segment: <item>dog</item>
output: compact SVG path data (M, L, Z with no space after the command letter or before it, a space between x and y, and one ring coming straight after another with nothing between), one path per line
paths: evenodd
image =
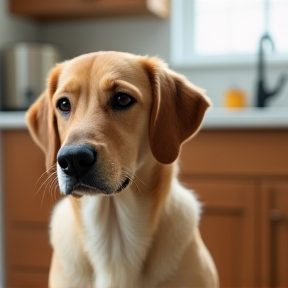
M213 260L202 240L198 227L201 207L195 195L180 184L177 178L178 168L177 160L183 143L197 133L210 102L202 90L171 69L159 58L112 51L86 54L56 65L48 75L47 89L28 110L26 120L33 139L45 153L47 174L57 170L59 189L66 196L55 205L50 221L50 239L53 250L49 279L49 288L167 288L218 287L218 276Z

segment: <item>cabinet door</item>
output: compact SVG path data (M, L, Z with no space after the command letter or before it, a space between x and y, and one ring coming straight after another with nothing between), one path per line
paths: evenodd
M48 222L55 199L50 193L54 193L54 187L49 179L40 189L41 184L47 179L44 175L36 186L37 181L41 175L46 170L44 166L44 155L36 146L29 135L28 131L5 131L2 138L3 142L4 180L5 222L6 265L8 287L47 287L48 273L50 263L51 251L48 238Z
M288 287L288 181L278 182L267 182L262 185L262 193L263 197L261 219L261 249L260 253L261 273L261 287L278 287L276 288L284 287Z
M193 179L185 177L182 182L188 187L194 190L203 204L203 212L200 224L200 228L203 239L211 254L216 264L220 280L220 286L229 288L242 287L256 287L255 278L256 269L255 248L255 188L253 182L245 181L240 181L212 180L208 178L200 178Z

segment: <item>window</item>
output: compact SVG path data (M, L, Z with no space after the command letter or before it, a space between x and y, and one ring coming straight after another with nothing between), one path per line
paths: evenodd
M288 0L174 0L172 3L172 18L171 22L172 34L172 63L178 64L204 62L235 62L246 62L256 58L258 50L260 38L267 31L273 39L275 50L272 57L275 60L283 59L284 54L288 55Z

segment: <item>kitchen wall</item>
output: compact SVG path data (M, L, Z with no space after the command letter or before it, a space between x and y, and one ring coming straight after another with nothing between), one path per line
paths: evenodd
M39 34L41 40L55 43L59 45L63 52L63 59L68 59L77 55L84 53L101 50L119 50L138 54L158 56L169 62L170 54L170 22L152 18L124 18L112 19L107 19L84 21L61 22L41 25ZM235 86L242 89L247 93L248 103L250 106L254 104L256 79L256 67L249 65L238 67L229 66L229 68L219 66L187 68L183 69L175 68L180 72L186 75L190 81L206 89L213 102L214 106L223 106L224 101L223 96L227 89ZM285 72L288 76L288 62L286 62L286 66L282 64L277 66L270 67L267 76L268 88L274 89L280 73ZM280 107L284 106L288 107L288 82L284 91L274 99L271 99L270 104L272 106Z
M49 24L44 24L40 26L40 39L44 41L50 41L59 45L62 50L65 59L70 58L85 53L102 50L116 50L134 53L144 55L157 55L168 60L170 51L169 46L170 37L169 36L169 20L164 21L156 18L133 18L111 18L92 21L87 21L61 22Z
M9 43L10 42L21 40L36 40L38 32L38 28L36 24L31 21L25 20L18 17L14 17L10 15L9 16L7 4L5 0L0 0L0 48Z
M33 22L15 17L10 16L7 11L6 0L0 0L0 50L6 45L11 42L19 40L37 40L37 35L38 27ZM1 157L2 148L1 150L1 131L0 134L0 194L0 287L5 287L5 275L4 258L4 254L3 223L3 203L2 174L3 169L1 167L2 160ZM1 94L0 96L0 106L1 104Z

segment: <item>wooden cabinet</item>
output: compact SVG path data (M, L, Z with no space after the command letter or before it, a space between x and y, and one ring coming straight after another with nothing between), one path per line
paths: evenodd
M9 0L9 10L12 14L24 16L27 16L38 19L43 20L59 18L73 18L94 17L119 16L128 15L132 16L139 15L155 15L162 18L168 17L169 13L169 0L122 0L120 1L110 0L39 0Z
M210 130L201 132L192 140L183 146L180 163L181 169L181 181L188 187L194 190L203 204L203 213L200 227L203 238L214 259L219 273L221 287L229 288L233 287L261 287L272 288L288 287L288 147L288 135L287 130Z
M262 278L261 287L288 287L288 180L286 181L271 181L263 183L261 189L262 194L261 217L261 226L262 224L261 237L262 241L260 242L261 246L260 255L261 270Z
M203 204L203 211L200 227L203 238L213 257L218 269L222 288L248 288L259 287L272 288L288 287L288 130L204 130L183 146L180 161L181 171L180 178L183 184L194 190ZM4 163L5 230L7 277L8 287L46 287L51 253L48 241L48 223L52 206L59 196L52 178L40 188L46 178L41 178L35 189L35 184L44 171L44 156L31 139L27 131L6 131L2 134ZM38 188L39 192L35 195Z
M194 188L203 204L203 216L200 224L202 236L212 255L217 267L221 282L221 287L255 287L255 281L254 277L256 268L256 252L255 254L256 237L255 233L256 225L255 216L256 192L254 183L250 181L232 180L195 179L184 181L188 187Z
M38 179L45 170L44 161L44 155L34 143L27 131L6 131L2 133L3 148L4 186L5 230L7 285L9 287L26 287L33 288L46 287L48 282L48 272L50 263L51 253L48 237L48 222L52 206L55 201L50 193L53 193L51 182L49 180L41 187L47 177L42 177L36 185Z

